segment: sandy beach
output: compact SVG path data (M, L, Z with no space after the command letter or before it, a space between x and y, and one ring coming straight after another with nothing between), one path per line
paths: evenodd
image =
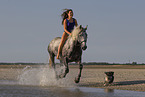
M82 79L80 84L83 86L94 87L100 88L115 89L125 90L140 91L145 91L145 69L130 69L126 68L128 69L84 69ZM114 73L114 83L108 86L104 86L104 80L105 76L104 72L106 72L107 71L113 71Z
M93 87L98 88L115 89L124 90L141 91L145 91L145 67L144 65L136 66L116 66L112 65L108 66L104 65L95 65L87 66L85 65L83 69L82 76L79 84L76 84L80 87ZM0 80L10 80L15 81L22 71L27 66L0 66ZM110 86L104 86L104 80L105 74L103 73L108 71L112 71L114 72L114 76L115 78L113 84L109 85ZM70 67L70 71L68 75L66 76L72 76L72 81L73 81L75 76L77 76L78 70L79 72L78 66L73 66L75 65L71 66ZM34 68L39 68L39 66L31 66Z

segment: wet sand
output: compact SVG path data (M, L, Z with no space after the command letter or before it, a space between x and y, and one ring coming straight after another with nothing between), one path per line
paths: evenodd
M139 91L145 91L145 66L142 65L138 66L122 66L116 65L118 66L112 65L113 66L109 65L109 66L104 65L98 66L100 65L93 65L89 66L84 66L81 79L79 84L75 84L80 87L93 87L97 88L114 89L124 90ZM26 66L0 66L0 80L7 81L7 80L12 81L16 81L18 77L22 72ZM114 83L108 86L104 86L104 80L105 74L103 73L107 71L113 71L115 79L114 78ZM67 77L70 77L71 75L71 81L74 81L74 79L77 75L79 70L78 67L73 65L74 66L70 66L70 71ZM39 66L30 66L33 68L39 68Z

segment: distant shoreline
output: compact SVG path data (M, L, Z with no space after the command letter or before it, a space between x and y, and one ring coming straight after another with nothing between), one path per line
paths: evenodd
M84 65L84 69L145 69L145 65L109 65L105 64L107 65ZM24 64L16 63L18 64L13 63L9 63L7 64L0 64L0 68L25 68L26 66L30 66L34 68L44 67L42 66L47 67L47 65L49 69L49 67L48 62L47 64L43 63L39 64L41 63L32 63L34 64L30 63L22 63ZM74 64L76 65L72 64L68 66L71 68L79 68L79 65ZM58 63L56 66L60 67L59 66Z
M115 63L101 62L84 62L81 64L86 65L145 65L145 63L139 64L136 63L138 62L126 63ZM50 63L41 63L27 62L13 62L15 63L11 62L0 62L0 65L47 65ZM78 65L75 63L70 63L70 65ZM55 63L58 64L60 63Z

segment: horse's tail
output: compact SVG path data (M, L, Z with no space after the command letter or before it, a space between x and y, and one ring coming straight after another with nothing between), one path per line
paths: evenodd
M49 43L47 50L49 54L49 68L53 67L52 66L51 54L49 50L50 46L50 45Z
M52 61L50 57L49 60L49 67L52 68Z

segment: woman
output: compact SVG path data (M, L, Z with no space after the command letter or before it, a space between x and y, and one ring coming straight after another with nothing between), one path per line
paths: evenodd
M72 9L63 9L65 10L61 16L62 16L63 20L62 19L62 24L64 27L64 31L61 39L60 46L59 44L58 50L57 59L59 59L59 55L66 40L69 35L71 35L71 31L75 28L73 27L79 25L77 24L77 20L74 18L73 17L73 13Z

